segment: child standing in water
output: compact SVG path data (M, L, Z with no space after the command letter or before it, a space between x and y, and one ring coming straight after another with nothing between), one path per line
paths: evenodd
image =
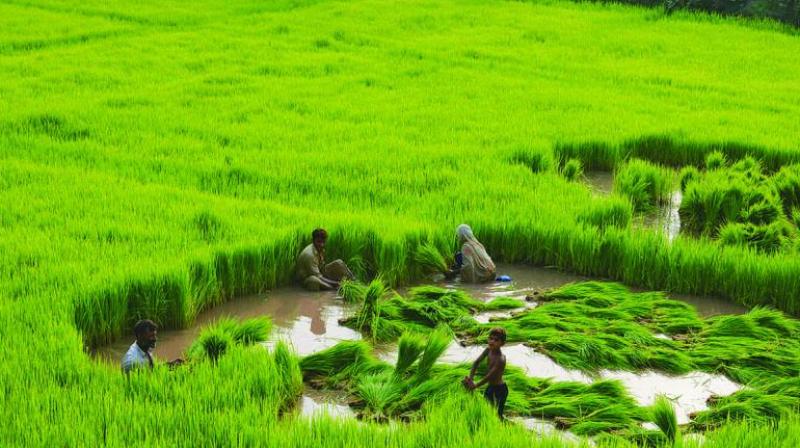
M501 350L506 340L506 332L504 328L497 327L490 330L488 341L488 346L476 360L473 365L469 376L464 379L464 384L468 389L473 390L480 387L485 384L489 385L484 393L485 398L497 408L500 419L503 419L504 408L509 392L507 385L504 383L503 376L506 364L506 359ZM485 377L477 383L474 382L473 378L481 362L488 357L488 368Z

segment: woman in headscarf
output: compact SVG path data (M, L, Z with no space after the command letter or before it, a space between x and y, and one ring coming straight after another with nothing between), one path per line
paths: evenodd
M460 272L462 282L473 283L486 282L495 280L496 267L487 253L484 247L475 237L470 226L461 223L456 230L456 235L461 249L460 253L456 253L456 263L454 267L454 272Z

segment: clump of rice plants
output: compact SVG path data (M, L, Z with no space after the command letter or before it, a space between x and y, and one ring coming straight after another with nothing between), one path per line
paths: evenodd
M362 305L352 320L356 329L368 335L374 340L391 340L398 336L401 332L400 324L382 318L381 314L382 300L388 294L388 290L381 279L379 278L372 281L366 288Z
M719 169L724 168L727 162L727 158L723 152L719 151L714 151L706 155L705 161L705 165L707 170L715 170Z
M215 362L234 345L240 345L245 346L254 344L268 339L272 324L268 318L260 317L246 320L240 323L231 318L223 318L203 329L198 337L187 350L187 357L192 361L207 359Z
M682 231L692 234L709 236L718 240L722 245L746 247L765 253L775 253L793 248L798 232L792 213L795 201L795 180L800 179L793 169L785 168L772 177L765 175L759 161L751 157L746 157L729 166L723 165L702 174L692 174L693 181L686 184L683 199L679 210ZM800 181L796 190L800 192Z
M673 174L671 170L639 159L632 159L616 171L614 178L614 188L617 193L627 196L630 200L635 211L644 211L652 209L657 205L669 202L673 187Z
M421 265L426 271L433 273L446 273L448 270L448 265L445 259L436 247L436 246L431 243L425 243L425 244L418 246L415 253L415 261Z
M274 357L278 375L282 380L281 384L283 397L282 403L294 403L294 400L301 395L303 388L303 376L297 356L290 350L288 345L283 341L278 341L273 348L272 353Z
M579 213L576 217L577 222L595 226L602 230L610 227L621 228L627 228L631 222L633 211L632 206L630 201L620 196L615 195L609 197L595 200L589 205L587 209Z
M582 162L578 159L573 158L567 161L562 168L561 173L564 178L570 181L576 181L580 179L583 175L583 167Z
M342 324L363 332L374 340L387 341L394 340L406 331L428 332L441 324L445 324L455 329L464 329L477 325L471 314L498 306L511 306L507 301L502 301L495 305L487 305L470 297L465 292L428 286L411 288L408 298L396 296L382 302L366 300L355 316L343 320ZM525 305L518 300L513 303L514 308ZM373 297L380 292L376 288Z
M515 150L510 157L510 161L524 166L530 169L533 173L537 173L548 170L552 164L551 156L545 151L526 147Z
M419 357L425 349L426 342L424 337L418 333L406 332L398 339L398 359L395 368L395 374L402 377Z
M658 395L650 409L652 422L662 431L669 441L674 441L678 438L679 432L677 418L673 404L665 395Z
M428 334L427 341L418 364L416 374L416 381L421 381L427 379L430 375L431 370L434 364L445 351L452 340L452 335L448 328L444 326L439 326L432 332Z
M687 187L690 183L694 182L701 178L701 172L695 167L690 165L682 168L679 173L678 176L680 188L681 192L685 192Z
M344 279L341 283L338 292L339 295L345 303L356 303L363 302L367 291L367 286L357 281Z

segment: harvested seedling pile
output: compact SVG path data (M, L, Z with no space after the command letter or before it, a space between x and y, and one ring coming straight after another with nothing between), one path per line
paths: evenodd
M478 301L461 291L428 286L423 286L411 289L407 298L396 295L387 300L380 300L388 293L379 280L375 280L364 291L363 304L355 316L343 320L342 324L360 331L377 341L394 341L405 331L427 332L441 324L445 324L454 330L466 330L478 325L472 316L475 312L520 308L524 307L524 302L509 298L499 298L489 302Z
M187 355L190 360L195 361L206 359L216 362L232 345L240 345L245 346L254 344L268 339L272 325L270 320L265 317L259 317L246 320L240 323L231 318L223 318L204 328L198 337L187 350Z

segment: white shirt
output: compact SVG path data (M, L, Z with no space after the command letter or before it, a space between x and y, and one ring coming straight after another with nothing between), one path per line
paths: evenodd
M131 369L142 367L151 367L152 358L149 354L142 350L135 341L130 347L123 358L121 364L122 369L124 373L129 373Z

